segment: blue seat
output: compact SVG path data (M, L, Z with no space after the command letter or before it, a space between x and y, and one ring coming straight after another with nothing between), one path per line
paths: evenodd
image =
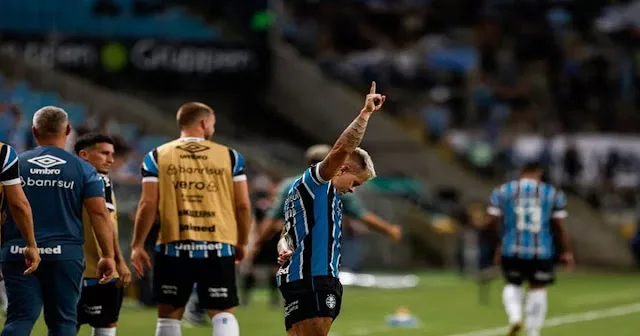
M30 93L30 91L29 84L25 81L20 81L16 83L14 89L14 95L25 95L29 93Z
M214 31L181 9L177 8L171 9L151 17L137 18L131 16L132 0L115 0L122 10L120 16L114 18L97 16L93 15L94 0L66 0L62 1L42 0L2 0L2 10L0 10L0 29L11 30L38 34L55 31L65 34L74 34L104 37L160 38L164 37L177 38L187 40L203 40L210 39L217 35Z
M128 141L134 141L138 133L138 128L136 124L125 123L119 125L119 134L123 137Z
M69 119L70 124L75 127L82 124L86 118L86 111L85 106L77 103L65 103L60 106L67 112Z
M57 93L53 92L44 92L41 96L41 104L44 106L58 106L61 99L59 95Z

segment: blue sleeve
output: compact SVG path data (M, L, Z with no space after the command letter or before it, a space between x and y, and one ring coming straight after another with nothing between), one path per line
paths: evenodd
M234 181L246 181L245 164L245 160L244 156L237 151L233 149L229 149L232 167L232 175Z
M86 199L96 197L105 197L105 187L103 179L99 175L94 167L87 164L83 166L84 182L83 195L83 199Z
M313 165L305 171L303 175L303 183L304 183L312 189L327 183L329 181L325 181L320 177L317 165Z
M499 216L502 215L502 209L501 200L500 189L494 189L490 196L490 202L489 206L487 210L488 213L495 216Z
M343 205L345 214L351 217L360 219L368 212L364 206L362 202L356 195L352 194L344 194L341 198Z
M566 209L567 205L567 201L566 196L562 191L557 191L554 198L553 203L553 212L552 214L553 218L566 218L568 214L568 213Z
M145 155L142 163L141 170L141 174L143 178L143 182L158 182L159 170L157 162L158 155L156 148Z
M20 183L20 175L18 155L12 147L6 144L3 144L0 150L0 161L1 165L0 174L0 184L5 185L15 185Z

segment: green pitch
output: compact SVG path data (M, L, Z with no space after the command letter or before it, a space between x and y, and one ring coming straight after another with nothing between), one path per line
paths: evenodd
M381 290L346 287L342 313L334 325L332 335L339 336L376 336L409 335L456 336L489 336L506 334L499 328L504 326L506 320L501 305L501 280L496 281L491 287L491 300L487 306L479 305L477 297L477 287L473 282L462 280L455 275L439 273L422 275L419 287L407 290ZM561 276L557 285L550 290L549 300L548 326L543 331L544 336L578 335L585 336L625 336L638 335L640 328L640 276L630 275L571 274ZM253 304L249 307L239 309L237 314L240 324L242 335L255 336L285 335L283 328L282 310L268 308L265 292L257 292ZM130 306L122 310L118 335L153 335L156 320L154 311L137 309ZM400 306L409 308L422 323L415 329L391 328L384 323L385 316L393 313ZM211 335L211 329L203 327L183 328L183 336ZM33 334L37 336L47 335L40 321ZM89 328L84 328L79 335L90 336Z

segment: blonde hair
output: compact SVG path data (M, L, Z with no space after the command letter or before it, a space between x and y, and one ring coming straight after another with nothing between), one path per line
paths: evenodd
M376 174L375 168L371 157L367 151L359 147L357 147L353 153L352 155L356 155L361 159L364 164L363 168L367 174L368 178L368 180L374 179L377 175Z

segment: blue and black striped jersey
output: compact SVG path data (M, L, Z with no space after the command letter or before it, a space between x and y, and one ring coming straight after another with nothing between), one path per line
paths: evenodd
M323 181L319 174L317 166L311 166L291 187L284 205L285 221L285 227L283 235L293 250L292 258L280 268L277 276L279 284L320 276L338 277L341 254L340 247L342 224L343 207L337 191L330 181Z
M0 143L0 185L13 185L21 183L20 176L19 167L18 156L14 149L10 146L6 144Z
M490 198L489 214L501 217L502 234L502 255L506 257L514 257L522 259L549 259L554 257L555 249L552 228L552 218L567 218L566 203L566 197L563 192L546 183L531 179L521 179L508 182L493 191Z

